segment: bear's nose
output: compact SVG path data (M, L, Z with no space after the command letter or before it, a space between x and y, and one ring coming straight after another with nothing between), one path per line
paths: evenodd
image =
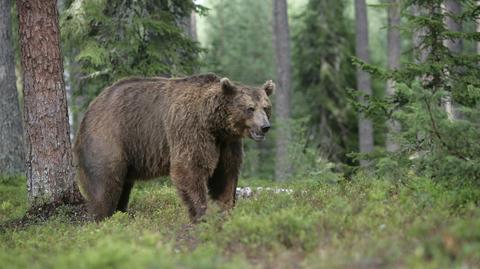
M269 130L271 126L269 125L265 125L261 127L261 129L263 133L267 133Z

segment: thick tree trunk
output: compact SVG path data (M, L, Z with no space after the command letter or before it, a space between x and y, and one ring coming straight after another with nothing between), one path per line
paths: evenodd
M388 10L388 32L387 36L388 50L388 69L393 70L400 68L401 45L400 32L398 28L400 25L400 0L390 0ZM386 147L387 151L393 152L399 150L399 145L393 140L391 136L400 131L400 126L399 122L392 120L387 121L388 133L386 143ZM387 83L386 92L388 96L392 96L395 92L395 82L392 80L388 80Z
M291 136L289 127L290 111L291 71L291 57L287 5L286 0L273 0L273 43L275 50L277 69L277 86L275 104L275 111L277 126L276 148L275 171L275 178L279 181L283 181L287 179L291 169L291 165L288 158L288 148L290 136Z
M60 52L58 14L55 0L18 0L17 4L19 19L19 30L24 88L24 109L26 152L26 164L29 199L34 206L45 203L53 203L72 202L79 196L73 181L71 146L69 135L69 129L66 96L64 85L62 56Z
M24 172L24 155L23 132L22 121L16 85L15 67L12 34L11 13L11 0L0 0L0 93L0 174L12 175Z
M369 52L368 29L367 13L365 0L355 0L356 33L356 56L365 62L369 63ZM360 153L367 153L372 151L374 146L373 127L373 122L362 113L360 113L358 126L359 128L359 149ZM369 74L357 67L357 87L365 96L372 96L371 79ZM366 166L369 162L365 160L361 160L360 162L362 166ZM362 96L359 101L362 103L366 102Z

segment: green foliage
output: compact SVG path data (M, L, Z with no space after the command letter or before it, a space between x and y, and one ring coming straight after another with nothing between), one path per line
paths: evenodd
M234 80L240 81L247 84L262 85L265 81L274 78L275 70L272 43L271 14L271 3L267 1L243 0L209 0L210 9L209 15L206 19L207 29L206 52L204 58L207 70L229 77Z
M8 219L21 217L26 212L27 208L27 199L26 180L24 177L4 176L0 176L0 223L7 221Z
M354 86L354 68L347 60L353 49L353 33L349 30L351 22L344 16L345 2L309 1L307 6L301 8L300 14L292 16L291 26L293 34L292 42L293 52L292 58L294 67L293 82L294 84L292 106L294 118L291 122L274 122L274 127L265 142L258 144L246 140L246 155L243 172L243 176L271 179L274 174L274 141L277 129L289 127L294 134L289 147L289 159L293 165L292 178L297 179L314 175L325 174L324 178L333 178L331 170L338 167L331 162L348 161L344 154L356 149L356 118L353 110L346 101L345 89ZM206 3L211 9L206 20L206 45L207 51L204 57L206 69L248 84L258 85L269 79L275 78L275 64L272 45L271 6L270 1L237 1L213 0ZM289 14L294 14L296 10L290 10Z
M390 73L373 65L369 65L356 61L363 69L384 79L393 79L396 83L396 94L383 100L371 100L370 105L364 108L368 113L383 113L401 124L402 130L394 136L401 147L395 154L383 155L379 152L373 154L376 158L377 172L389 174L385 167L396 165L397 169L389 170L398 175L413 171L419 174L437 179L464 184L468 182L480 182L480 148L478 144L480 129L479 121L480 81L479 56L466 51L460 54L452 53L445 45L443 41L454 38L473 41L480 39L480 34L469 32L451 32L445 25L446 18L450 17L464 24L472 23L479 16L474 1L462 1L463 13L458 16L444 12L441 7L442 1L405 1L403 14L408 20L402 28L405 31L426 33L420 37L419 44L414 49L414 59L420 59L420 54L427 55L426 59L422 62L418 60L414 63L406 63L399 69ZM454 110L452 114L447 113L445 106L448 100L452 100ZM409 15L410 9L414 4L422 13L417 16Z
M168 75L181 75L194 73L199 64L197 56L200 51L198 44L187 37L179 25L181 20L189 16L192 10L203 13L204 8L194 4L191 0L157 1L148 1L86 0L88 1L70 1L66 2L61 18L62 39L67 60L67 69L77 77L71 77L75 95L81 95L91 100L106 86L123 77L138 75L145 76Z
M311 121L309 121L310 117L305 118L301 118L290 121L290 127L292 131L292 136L294 137L288 146L288 154L289 160L292 165L291 178L297 180L304 180L308 179L312 180L316 180L324 182L337 182L342 176L339 172L339 167L330 159L325 156L325 149L312 144L310 132Z
M216 211L210 212L204 223L194 226L189 224L186 211L169 182L140 183L133 189L130 214L118 213L101 223L70 221L68 208L64 208L50 220L20 227L0 226L0 268L243 268L288 268L300 266L304 268L391 268L403 265L409 268L473 268L480 263L480 191L468 185L454 189L426 178L404 177L402 182L368 178L359 174L352 181L340 180L336 183L311 180L272 186L292 189L293 193L275 193L266 190L251 198L238 200L237 207L226 216ZM26 200L20 201L18 197L25 197L24 178L0 182L0 204L13 204L10 212L2 211L2 223L20 216L16 213L24 210ZM240 180L241 184L252 185L250 181Z
M356 140L356 128L357 122L355 112L347 101L346 94L346 89L355 87L355 69L348 59L353 54L354 46L353 34L351 30L353 22L344 15L347 4L345 1L319 0L310 0L300 14L294 18L299 21L294 25L293 46L292 58L294 67L295 95L295 104L302 104L294 107L296 117L309 117L307 137L309 146L318 149L323 158L338 162L348 162L344 154L355 150L357 146Z

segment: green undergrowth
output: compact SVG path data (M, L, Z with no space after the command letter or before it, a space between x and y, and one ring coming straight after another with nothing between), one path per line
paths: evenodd
M25 180L12 178L0 180L0 221L5 224L0 227L0 268L245 268L477 268L480 264L480 188L473 186L448 187L423 178L404 179L401 183L358 176L349 181L345 180L327 183L308 181L277 185L268 182L243 180L241 185L284 187L294 190L292 194L263 191L250 198L239 200L235 209L228 214L221 214L212 205L204 223L197 225L189 224L185 211L170 183L166 181L140 183L133 190L129 214L119 213L100 223L70 220L68 207L60 208L55 216L46 221L19 226L5 225L23 214L26 210Z

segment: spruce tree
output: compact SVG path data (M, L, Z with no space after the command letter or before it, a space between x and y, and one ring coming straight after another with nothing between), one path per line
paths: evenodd
M396 71L389 72L368 64L360 63L363 69L386 79L393 79L398 85L395 95L383 101L377 100L371 103L370 110L383 110L393 119L401 123L402 128L397 141L400 145L399 152L386 159L379 159L379 168L387 164L397 172L399 167L403 167L405 172L413 170L421 174L441 180L447 179L458 182L480 182L480 109L480 83L479 54L454 53L445 46L445 40L460 40L467 42L480 40L480 33L454 31L445 24L447 18L466 24L475 22L480 12L474 1L461 1L462 11L459 15L443 11L443 1L435 0L410 0L403 3L403 14L408 20L402 28L405 32L424 33L416 37L414 51L416 59L422 58L422 60L406 64ZM451 96L458 109L462 114L462 119L450 120L444 108L446 98ZM417 11L414 16L409 13L413 6Z

